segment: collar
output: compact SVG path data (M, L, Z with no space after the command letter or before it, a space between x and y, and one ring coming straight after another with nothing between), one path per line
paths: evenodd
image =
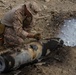
M27 8L25 4L24 7L24 15L28 17L32 17L32 15Z

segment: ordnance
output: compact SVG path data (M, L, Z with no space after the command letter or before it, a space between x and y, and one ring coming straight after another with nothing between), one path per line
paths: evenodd
M22 49L19 51L14 52L16 53L12 53L8 55L6 53L4 54L5 53L1 54L0 59L0 72L5 72L10 70L13 69L20 67L22 64L28 63L34 61L36 59L40 58L42 54L42 45L40 43L36 42L32 42L29 44L27 44L28 48L27 50Z
M45 43L40 41L41 42L37 41L31 42L26 45L27 47L26 51L24 48L20 48L22 49L17 51L9 50L7 51L2 53L0 56L0 72L6 72L10 70L12 70L16 68L18 68L23 64L25 64L33 61L42 57L42 56L46 56L47 50L48 49L52 50L51 49L53 50L57 48L61 43L62 42L64 42L60 39L54 38L56 39L50 39L46 42Z

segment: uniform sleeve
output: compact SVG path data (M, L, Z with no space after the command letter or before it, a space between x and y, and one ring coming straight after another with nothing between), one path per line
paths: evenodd
M29 32L24 31L22 27L23 26L22 23L23 22L22 19L23 21L21 11L17 10L16 11L14 15L14 19L13 26L17 36L19 36L23 38L24 39L27 37L28 33Z

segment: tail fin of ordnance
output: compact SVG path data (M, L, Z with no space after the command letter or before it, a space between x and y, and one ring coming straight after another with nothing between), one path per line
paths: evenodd
M62 39L58 38L51 38L47 39L44 39L48 41L45 43L43 43L43 52L42 56L45 56L47 52L47 48L48 49L52 51L56 50L58 48L63 46L64 45L64 41Z

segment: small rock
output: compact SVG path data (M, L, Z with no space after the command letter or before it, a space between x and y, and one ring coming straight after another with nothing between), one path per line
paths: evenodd
M12 5L11 4L5 8L7 9L8 10L12 9Z
M4 5L0 5L0 7L6 7Z
M36 34L38 32L36 30L32 30L31 33Z
M37 66L41 66L47 63L44 62L39 63L35 64Z
M44 0L45 2L49 2L51 0Z
M12 2L16 3L16 1L15 0Z
M47 26L51 25L49 24L48 22Z
M5 4L5 1L4 0L0 0L0 4L1 3Z
M46 4L45 6L44 4L43 7L46 11L47 7Z

